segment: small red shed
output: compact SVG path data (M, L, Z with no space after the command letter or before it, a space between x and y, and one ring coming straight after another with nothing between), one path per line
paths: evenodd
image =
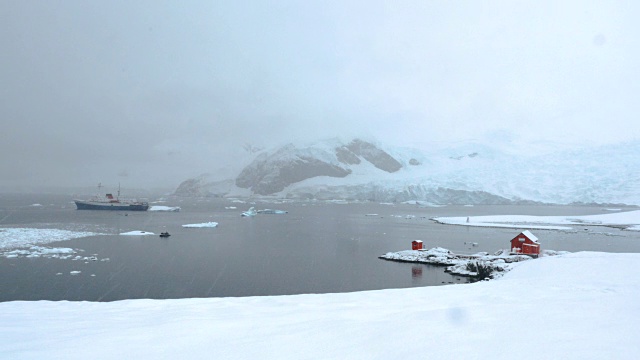
M423 242L420 240L415 240L413 241L412 242L412 250L419 250L423 249Z
M511 240L511 251L514 253L526 254L531 255L539 255L540 251L540 244L537 237L533 235L529 230L525 230Z

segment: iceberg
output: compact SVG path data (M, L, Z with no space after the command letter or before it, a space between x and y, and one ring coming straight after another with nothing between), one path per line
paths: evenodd
M257 212L254 207L251 207L250 209L244 212L242 212L241 216L246 217L252 217L256 215L257 213Z

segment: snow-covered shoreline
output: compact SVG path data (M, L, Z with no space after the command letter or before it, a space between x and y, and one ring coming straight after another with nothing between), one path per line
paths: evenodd
M623 212L581 216L544 216L522 215L500 215L478 216L446 217L435 217L431 219L442 224L481 227L496 227L526 229L567 230L572 230L573 228L565 225L582 226L601 226L616 227L631 231L640 231L640 210Z
M640 349L634 336L640 329L639 316L640 278L628 275L640 272L640 254L615 254L595 252L579 252L518 263L514 269L498 280L471 284L344 293L285 296L164 300L130 300L105 303L87 302L13 301L0 304L0 353L12 359L62 358L69 359L171 358L296 359L372 359L476 358L483 359L538 359L554 358L571 359L635 359L640 357ZM530 336L513 336L513 334L534 334Z
M298 358L315 359L373 358L386 359L460 358L523 359L561 358L566 359L640 359L640 349L633 335L640 330L639 317L640 279L629 275L640 272L640 254L591 252L577 252L544 256L532 261L508 261L495 254L494 259L504 270L496 280L465 284L342 293L252 297L154 300L146 299L109 302L15 301L0 303L0 354L12 359L64 358L69 359L114 359L201 358L266 359ZM480 226L498 223L523 229L523 224L597 225L623 227L628 230L640 225L640 210L614 214L556 217L551 216L525 217L508 215L469 217L441 218L458 225ZM384 254L392 260L428 262L434 259L418 259L430 251L407 251ZM462 263L452 262L450 266L465 267ZM491 255L478 253L479 257L490 259ZM516 336L512 334L532 334L536 336ZM434 255L445 253L439 249Z
M497 278L503 276L506 272L510 271L515 263L532 259L532 257L521 254L510 254L507 249L502 249L491 255L485 252L468 255L454 254L450 250L440 247L436 247L431 249L417 250L406 250L395 252L389 252L379 257L384 260L415 263L420 263L447 267L445 271L455 275L471 277L478 277L478 270L469 270L468 266L473 263L477 269L478 264L486 267L491 271L490 278ZM569 253L567 252L559 252L551 250L544 250L540 256L551 256Z

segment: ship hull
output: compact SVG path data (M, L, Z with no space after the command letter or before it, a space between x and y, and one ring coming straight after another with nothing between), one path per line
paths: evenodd
M113 203L101 203L85 201L75 200L75 203L78 210L100 210L123 211L147 211L150 206L146 203L133 204Z

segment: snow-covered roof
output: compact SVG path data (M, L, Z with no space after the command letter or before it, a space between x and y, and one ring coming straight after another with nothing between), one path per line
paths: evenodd
M421 243L424 241L419 240L414 240L413 242Z
M526 236L526 237L532 241L537 243L538 242L538 238L534 235L528 230L526 230L521 233L522 234Z

